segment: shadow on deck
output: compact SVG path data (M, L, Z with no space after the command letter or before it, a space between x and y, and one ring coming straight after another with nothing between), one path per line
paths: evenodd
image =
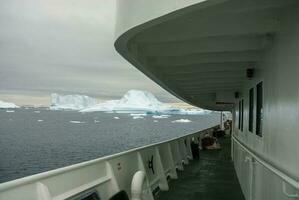
M184 171L178 172L179 179L170 181L170 190L165 192L161 192L156 199L159 200L226 200L245 200L239 184L234 168L233 163L230 157L230 148L231 142L230 138L224 138L219 140L219 142L222 148L221 150L208 150L200 152L200 159L198 160L191 161L189 165L184 166Z

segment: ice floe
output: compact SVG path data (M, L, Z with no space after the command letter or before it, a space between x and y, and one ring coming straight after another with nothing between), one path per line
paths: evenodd
M36 121L40 122L43 122L45 120L40 119Z
M133 119L144 119L144 117L142 116L133 116Z
M82 124L86 122L76 121L68 121L71 123L78 124Z
M6 110L7 113L14 113L16 111L12 110Z
M121 119L118 117L114 117L114 119Z
M170 117L170 115L153 115L152 118L157 119L164 119Z
M145 115L146 116L148 115L144 113L132 113L129 115L133 117L133 119L144 119Z
M193 122L191 120L187 119L180 119L172 121L172 123L188 123Z
M130 116L147 116L147 114L145 113L131 113Z

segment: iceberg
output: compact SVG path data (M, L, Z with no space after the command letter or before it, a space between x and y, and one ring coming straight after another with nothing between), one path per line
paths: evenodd
M82 95L61 95L54 93L52 94L51 95L51 103L50 110L81 110L90 107L94 106L97 104L97 100L88 96Z
M2 108L6 109L7 108L19 108L19 106L18 106L13 103L6 102L2 101L0 101L0 110Z
M103 111L107 112L112 111L120 113L154 113L158 112L169 111L173 109L172 107L165 104L161 102L151 93L146 91L134 90L130 90L119 100L110 100L103 103L98 104L92 107L81 110L81 112L86 112Z
M207 111L200 109L187 109L177 108L170 105L162 102L157 99L152 93L146 91L136 90L129 90L121 99L117 100L111 100L80 110L80 112L94 112L98 111L122 113L129 113L152 114L166 114L162 117L166 118L167 114L176 114L193 115L206 114L211 111Z

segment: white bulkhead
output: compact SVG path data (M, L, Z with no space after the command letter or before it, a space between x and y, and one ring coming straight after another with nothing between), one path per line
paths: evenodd
M231 110L234 116L233 147L233 158L240 183L246 199L264 200L269 199L273 200L296 199L299 194L299 144L299 24L299 1L260 0L244 1L232 0L220 1L216 0L198 1L132 1L133 4L119 0L120 15L119 22L120 26L117 40L115 44L117 51L139 69L171 93L184 100L200 107L216 110ZM129 8L134 8L137 12L128 12Z

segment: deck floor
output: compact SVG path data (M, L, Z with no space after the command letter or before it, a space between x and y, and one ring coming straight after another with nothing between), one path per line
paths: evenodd
M161 192L156 199L161 200L245 200L239 184L234 168L233 163L230 157L230 138L224 138L219 140L219 142L222 148L221 150L208 150L200 152L200 159L197 161L191 161L189 165L183 166L185 167L184 171L178 173L179 179L175 180L171 180L169 184L170 190L166 192Z

